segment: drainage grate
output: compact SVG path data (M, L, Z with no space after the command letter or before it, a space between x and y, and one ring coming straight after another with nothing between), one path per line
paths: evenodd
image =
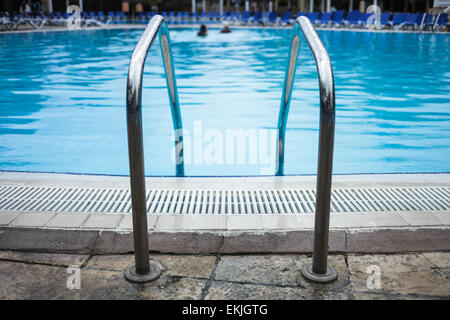
M315 190L278 189L280 190L153 190L147 191L147 206L149 214L273 214L296 213L313 213L315 206ZM42 187L0 186L0 210L7 211L50 212L131 213L130 191L125 189L56 188ZM331 212L336 213L359 212L420 211L431 211L450 210L450 188L424 187L420 188L349 189L334 189L332 193Z

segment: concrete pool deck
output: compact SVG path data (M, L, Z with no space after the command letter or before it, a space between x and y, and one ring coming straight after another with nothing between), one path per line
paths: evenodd
M346 300L379 300L384 299L409 300L450 299L450 252L429 252L425 253L360 255L356 254L338 254L329 256L329 264L335 267L339 275L337 281L329 284L316 284L306 281L300 274L301 267L311 262L311 256L290 254L278 255L179 255L155 254L151 256L161 266L162 274L156 281L144 284L136 284L125 281L122 270L133 263L133 255L64 254L10 251L0 251L0 299L40 299L104 299L108 300L125 299L143 300L152 299L177 300L216 300L220 299L233 300L319 300L323 299ZM75 270L79 270L79 288L68 288L69 277ZM367 285L375 267L379 268L379 286ZM174 318L179 318L178 310L172 308L164 313L174 312Z
M190 254L283 253L311 253L313 244L315 176L286 176L282 177L175 178L147 177L149 237L151 251L165 253ZM129 177L36 173L0 172L0 250L15 250L76 253L128 253L133 251ZM450 250L450 174L408 174L334 175L333 180L329 248L333 253L384 253Z

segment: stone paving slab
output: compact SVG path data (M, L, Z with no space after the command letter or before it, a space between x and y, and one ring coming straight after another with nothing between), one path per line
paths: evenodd
M329 265L336 267L340 278L331 284L314 284L304 279L300 272L302 266L311 262L311 256L290 254L284 255L161 255L150 255L162 267L162 276L154 282L143 284L128 283L123 276L123 270L134 261L133 255L81 255L7 251L0 251L0 299L133 299L137 300L150 299L229 299L233 300L274 299L304 300L309 299L371 300L392 299L450 299L450 252L435 252L404 254L376 255L366 255L350 254L329 256ZM80 267L80 289L67 289L67 280L70 275L65 266L74 264ZM366 269L374 265L380 268L380 288L369 288L366 283L371 274Z
M379 266L381 274L380 292L386 292L392 295L402 295L446 297L448 298L450 294L450 267L439 268L422 254L410 254L408 255L389 255L359 256L349 255L348 259L348 263L351 276L350 280L354 291L366 293L370 293L368 288L363 284L367 284L367 267L371 265ZM446 265L448 264L448 253L439 254L439 261L444 260Z
M88 259L90 255L68 254L48 253L32 252L10 251L6 251L0 250L0 260L6 260L10 261L23 262L33 264L45 264L57 266L66 266L64 267L72 266L81 267Z
M214 265L216 261L216 256L169 255L151 254L151 259L156 261L169 276L187 277L208 279L210 276ZM134 264L134 255L100 255L92 257L87 266L88 268L115 271L122 271L127 267Z

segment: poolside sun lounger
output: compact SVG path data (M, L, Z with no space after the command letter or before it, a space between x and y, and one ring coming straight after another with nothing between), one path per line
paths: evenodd
M183 15L183 19L182 17L183 23L190 23L191 21L190 13L187 11L185 11Z
M434 31L440 28L443 30L444 30L444 28L448 26L448 14L446 13L440 13L436 16L435 21L433 27L433 31Z
M335 11L332 17L331 21L335 26L339 26L343 24L344 12L344 10L337 10L339 11Z
M265 12L264 16L263 17L261 22L263 23L261 24L268 24L269 22L269 17L271 13L272 12Z
M292 12L288 11L289 12L284 12L281 18L281 23L282 25L291 24L291 20Z
M181 24L182 22L183 17L183 13L184 12L180 11L179 12L178 11L174 17L173 16L174 20L174 23Z
M127 17L125 13L121 11L117 11L116 14L116 19L117 23L121 24L126 23Z
M176 21L176 15L174 11L170 11L168 15L168 23L171 24L175 23Z
M191 19L192 23L196 23L198 21L199 17L197 12L194 12L191 17Z
M211 21L213 17L213 12L210 11L210 13L209 11L206 17L206 20L208 23L211 22Z
M349 27L354 27L360 25L362 17L362 16L361 12L357 10L352 10L354 11L349 12L346 17L343 21L346 26Z
M276 11L272 12L271 13L269 16L269 21L267 21L271 24L274 24L278 22L277 19L278 21L278 12Z
M391 13L381 13L380 22L380 23L383 27L387 25L390 25L390 19Z
M308 19L312 22L310 23L314 23L312 24L316 23L319 13L317 12L312 12L308 14L307 15Z
M261 23L263 18L262 13L263 12L258 11L258 13L257 11L253 17L249 19L249 22L256 23Z
M367 28L369 19L372 15L375 15L372 13L365 13L361 14L360 18L359 23L361 26L366 26ZM376 21L372 22L375 23L375 22Z
M415 29L419 26L422 20L423 16L423 14L407 14L406 20L405 21L402 26L403 29L403 27Z
M327 12L323 12L320 17L317 21L317 24L321 26L325 26L330 24L331 23L332 13Z
M395 13L393 18L390 24L391 24L391 27L397 29L397 30L401 28L406 21L407 14L405 13Z
M112 22L110 23L115 23L117 22L116 19L115 13L113 11L109 11L107 15L107 19L110 21Z
M106 21L106 18L103 12L102 11L98 11L97 14L97 20L104 21Z
M241 18L241 23L247 24L248 22L249 24L249 22L251 15L250 11L244 11Z
M225 10L222 14L221 18L220 16L220 21L227 21L230 15L230 14L229 12L225 12Z

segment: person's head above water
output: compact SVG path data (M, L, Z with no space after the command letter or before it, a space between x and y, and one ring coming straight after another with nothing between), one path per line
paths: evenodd
M226 25L221 29L220 33L230 33L232 32L228 25Z
M200 31L196 34L199 36L206 36L207 34L207 29L205 25L203 23L200 28Z

